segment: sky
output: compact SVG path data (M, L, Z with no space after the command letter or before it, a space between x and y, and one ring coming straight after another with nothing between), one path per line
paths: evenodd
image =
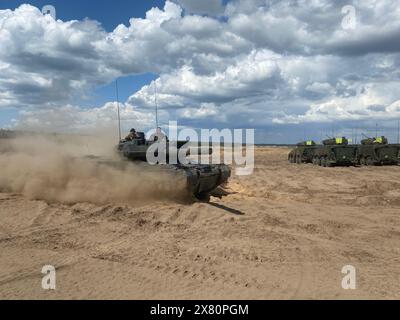
M234 0L230 1L214 0L128 1L122 0L38 1L0 0L0 128L68 132L88 131L103 127L116 127L116 80L118 87L123 131L133 127L145 131L155 126L155 88L157 92L160 125L164 127L171 121L177 121L182 128L254 128L257 143L292 143L305 139L321 140L327 136L342 135L360 139L362 133L366 135L384 134L396 143L398 122L400 118L400 8L398 0L297 0ZM56 11L55 17L41 12L44 5L52 5Z

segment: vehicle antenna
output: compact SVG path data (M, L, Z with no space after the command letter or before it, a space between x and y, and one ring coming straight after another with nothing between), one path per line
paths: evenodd
M355 144L359 143L358 142L358 129L356 126L355 131Z
M157 96L157 92L156 79L154 82L154 98L155 104L156 120L156 130L158 127L158 109Z
M116 79L116 91L117 107L118 123L118 129L119 137L119 141L121 141L121 124L120 115L119 98L118 83L118 79Z

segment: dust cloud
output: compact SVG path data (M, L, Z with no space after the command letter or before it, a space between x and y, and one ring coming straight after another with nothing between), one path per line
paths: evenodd
M122 163L115 151L115 142L105 134L99 133L93 136L65 135L42 135L38 134L21 136L13 139L0 139L0 192L20 193L32 199L38 199L53 202L71 203L88 202L97 204L118 203L132 204L170 199L177 200L187 196L185 189L186 180L182 173L163 170L155 166L143 168L148 164Z

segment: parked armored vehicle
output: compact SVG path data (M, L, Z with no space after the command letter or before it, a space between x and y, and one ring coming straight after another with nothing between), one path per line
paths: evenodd
M288 161L291 163L311 163L314 155L314 152L317 147L315 142L313 141L305 141L297 144L295 148L289 153L288 157Z
M395 165L399 164L400 158L400 146L395 144L388 144L387 138L383 136L376 138L369 138L363 139L358 147L359 161L361 165Z
M158 148L154 145L155 141L149 141L145 139L144 133L138 132L136 134L137 137L131 140L122 140L118 145L117 149L122 158L127 160L144 162L147 170L151 170L154 164L164 170L172 172L185 174L187 182L187 190L200 200L208 200L211 193L220 185L228 181L231 174L230 168L224 164L216 164L180 163L177 157L178 162L170 161L171 156L169 152L171 146L173 150L180 150L188 141L171 142L167 140L165 142L166 149ZM147 151L151 146L155 147L155 157L164 152L165 161L152 164L147 164ZM184 150L188 156L189 149Z
M323 145L317 147L314 151L313 161L312 159L313 164L322 166L326 167L337 166L343 166L358 165L358 149L356 145L349 145L348 140L344 137L339 138L333 138L327 139L323 141Z

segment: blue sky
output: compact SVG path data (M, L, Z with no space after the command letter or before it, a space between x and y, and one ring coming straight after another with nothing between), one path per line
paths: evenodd
M115 81L118 77L121 108L124 130L134 126L145 131L154 126L154 87L157 86L160 121L164 126L171 120L176 120L182 127L201 128L254 128L257 142L293 143L304 138L319 140L327 135L351 135L355 132L373 133L377 122L381 133L397 140L397 121L400 117L400 8L397 0L371 0L367 6L362 0L335 1L321 0L305 3L289 1L251 0L201 0L131 1L125 0L37 1L15 1L1 0L0 8L0 126L36 130L78 131L116 125ZM58 20L42 15L39 9L48 4L55 6Z

